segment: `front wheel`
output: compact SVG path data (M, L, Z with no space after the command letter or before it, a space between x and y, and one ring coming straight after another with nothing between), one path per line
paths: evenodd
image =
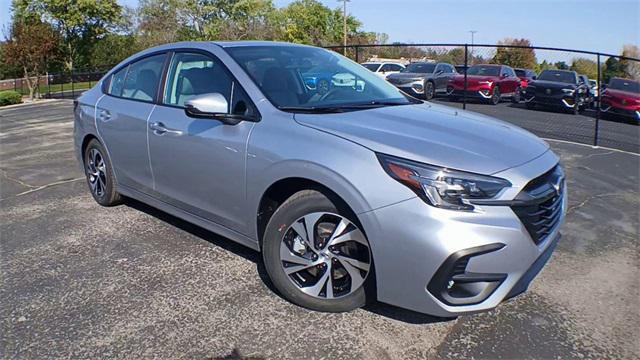
M430 81L427 81L424 86L424 95L426 100L430 100L434 97L435 93L435 90L434 83Z
M367 290L373 286L373 261L368 241L364 233L349 214L340 210L328 198L318 191L304 190L293 195L278 208L270 220L266 228L263 241L263 258L266 270L274 285L287 300L299 305L313 310L331 312L349 311L363 306L367 301Z
M496 86L493 90L492 96L490 100L490 101L492 105L496 105L500 102L501 98L500 88Z
M519 87L517 87L515 92L511 99L513 103L520 103L521 99L521 88Z

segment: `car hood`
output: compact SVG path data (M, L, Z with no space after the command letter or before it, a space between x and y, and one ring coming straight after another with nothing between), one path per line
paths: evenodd
M393 79L423 79L433 74L428 73L415 73L404 72L400 73L396 73L388 75L388 78Z
M543 141L525 130L501 121L476 113L468 112L430 103L414 105L391 106L359 111L334 114L296 114L295 118L298 123L353 141L374 151L434 165L483 174L493 174L527 162L545 153L549 146Z
M542 80L537 80L529 84L537 87L546 88L558 89L561 88L574 88L577 86L569 83L552 81Z
M606 94L618 98L630 100L635 100L640 99L640 94L621 90L607 88L606 90Z

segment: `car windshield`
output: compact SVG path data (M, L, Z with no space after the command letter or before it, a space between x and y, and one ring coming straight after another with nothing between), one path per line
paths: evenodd
M332 112L351 111L373 107L411 104L416 102L403 94L395 87L358 64L332 51L319 48L303 46L270 46L242 46L226 48L231 57L242 67L273 105L285 111L299 112Z
M616 79L611 80L608 86L610 89L614 89L619 90L635 93L640 93L640 82L635 81L627 79Z
M437 64L425 63L411 63L404 69L400 72L411 73L433 73L435 69L436 65Z
M476 65L471 67L467 70L467 74L469 75L490 76L498 76L500 71L500 67L498 66L497 66Z
M574 84L576 83L576 78L574 73L569 71L549 70L545 70L538 76L538 80L552 81L556 82L560 82Z
M363 63L362 65L369 70L373 72L376 72L380 66L380 64L378 63Z

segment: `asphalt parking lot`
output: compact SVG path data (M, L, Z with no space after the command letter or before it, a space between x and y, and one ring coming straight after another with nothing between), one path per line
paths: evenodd
M640 261L639 252L640 212L640 157L629 153L551 141L551 146L561 157L567 172L570 204L562 240L552 259L527 293L487 313L444 320L380 304L341 315L307 311L283 300L271 289L258 253L132 200L121 206L106 209L93 202L73 154L71 101L55 101L0 110L0 358L153 358L336 358L395 359L434 358L640 358Z

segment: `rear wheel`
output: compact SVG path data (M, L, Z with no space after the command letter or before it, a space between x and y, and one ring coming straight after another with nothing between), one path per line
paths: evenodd
M113 169L107 153L101 143L97 139L92 139L87 145L84 154L84 165L86 178L92 195L96 202L104 206L112 206L121 203L122 199L115 186L115 178L113 174Z
M278 208L267 225L263 241L263 258L266 269L274 285L287 300L304 307L319 311L336 312L349 311L365 305L367 298L366 289L373 286L373 263L369 244L362 230L346 211L340 211L328 198L318 191L304 190L293 195Z

